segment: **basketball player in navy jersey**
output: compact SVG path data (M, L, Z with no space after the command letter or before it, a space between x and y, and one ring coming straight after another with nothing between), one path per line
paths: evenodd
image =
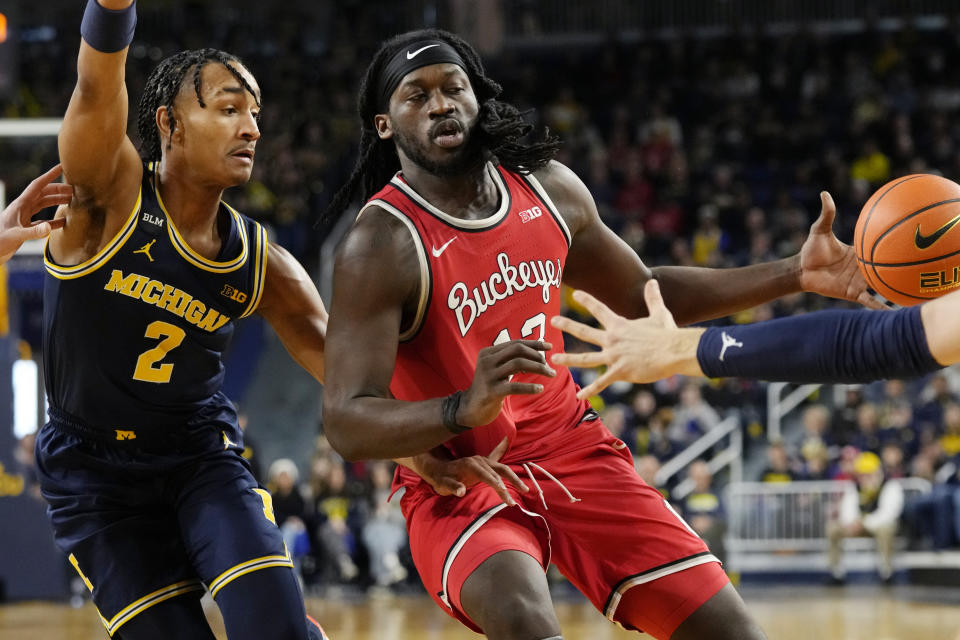
M26 241L46 238L55 228L63 227L63 220L47 221L31 224L31 217L42 209L69 203L73 193L72 187L68 184L52 182L62 174L61 166L57 165L32 181L19 197L9 204L0 214L0 265L6 262L20 247Z
M321 629L306 617L292 562L275 522L269 493L257 485L242 455L243 443L234 406L222 393L223 355L238 319L258 313L265 317L300 364L322 381L326 313L311 278L287 252L268 241L264 228L220 200L224 190L249 180L259 137L260 90L250 71L234 56L212 49L180 52L161 62L147 80L136 123L143 142L142 158L126 135L128 98L124 78L125 60L136 22L132 0L90 0L83 20L77 83L58 139L64 174L75 189L74 200L56 214L66 225L51 236L45 251L44 359L50 418L37 437L37 464L56 540L88 587L109 635L119 639L213 639L199 602L206 589L221 609L230 640L323 638Z
M627 446L609 433L577 391L568 369L549 367L543 352L562 347L562 335L547 321L560 310L560 281L590 291L629 318L647 314L642 285L656 276L683 323L720 316L802 289L854 300L867 297L851 250L818 224L798 257L740 269L646 268L633 251L602 224L587 188L569 169L551 160L558 146L553 139L520 142L530 130L515 107L496 100L501 88L485 75L475 50L454 35L439 31L405 33L383 44L365 74L359 96L362 136L358 166L331 206L342 211L357 195L366 202L337 254L327 347L329 374L324 399L325 430L333 446L348 458L403 458L394 486L406 488L402 501L415 563L431 597L452 617L496 640L536 640L562 637L543 571L551 560L610 620L659 638L744 640L763 637L713 555L654 489L638 479Z

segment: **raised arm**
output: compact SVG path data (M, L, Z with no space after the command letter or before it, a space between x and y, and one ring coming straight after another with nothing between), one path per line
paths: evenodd
M63 234L54 234L50 244L55 257L65 260L86 258L81 252L92 253L113 236L130 212L136 201L142 170L139 155L127 136L128 98L124 77L126 57L135 21L133 0L89 0L84 19L77 68L77 83L70 101L58 139L61 162L66 180L75 186L74 201L66 212L68 220Z
M828 193L824 195L821 216L811 228L811 234L799 255L778 261L732 269L717 269L690 267L665 267L647 268L631 248L602 223L588 189L574 173L555 161L536 174L570 228L572 241L564 272L565 283L593 294L617 313L629 318L643 317L648 313L643 294L644 284L653 276L659 281L667 304L679 324L686 324L727 315L797 291L805 290L879 306L865 293L866 286L857 269L852 248L839 242L831 232L835 209Z
M321 384L324 379L324 348L328 315L314 283L300 263L283 248L271 242L269 246L263 295L257 310L270 324L291 356Z

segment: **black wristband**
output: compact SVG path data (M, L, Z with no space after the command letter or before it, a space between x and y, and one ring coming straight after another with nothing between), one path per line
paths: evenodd
M442 417L444 426L451 432L455 434L460 434L473 428L465 426L458 423L456 418L463 392L457 391L444 399L442 405Z
M93 48L104 53L113 53L123 50L132 43L136 22L136 0L124 10L112 10L104 7L96 0L88 0L81 24L81 34L84 41Z

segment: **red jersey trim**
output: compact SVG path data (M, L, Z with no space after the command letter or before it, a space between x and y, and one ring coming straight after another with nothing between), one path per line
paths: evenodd
M432 292L432 276L421 236L410 218L388 202L379 199L370 201L361 208L357 215L357 220L370 206L376 206L403 222L413 238L420 269L420 293L416 313L414 319L409 327L399 335L400 342L406 342L415 338L419 331L426 317Z
M403 179L399 172L391 179L390 184L397 188L399 192L403 194L415 205L433 217L447 225L462 231L472 232L485 231L495 227L505 220L512 207L512 195L503 177L489 161L486 166L486 170L493 180L500 194L500 206L494 214L486 218L475 220L467 220L455 217L437 208L420 195L408 184Z

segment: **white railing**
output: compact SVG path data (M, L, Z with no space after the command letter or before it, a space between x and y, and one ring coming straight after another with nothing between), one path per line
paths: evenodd
M748 569L775 569L779 571L806 570L826 567L827 524L836 519L841 498L846 491L856 489L851 481L796 481L785 483L741 482L729 484L726 490L726 503L728 526L725 542L728 553L728 568L733 571ZM894 480L902 484L907 499L930 491L931 483L919 477ZM846 551L869 551L875 547L872 538L852 538L844 541Z
M710 470L714 475L728 466L730 467L730 480L737 483L742 477L742 433L740 429L740 419L736 416L729 416L664 464L655 476L656 486L666 486L669 480L708 450L729 435L730 441L727 447L715 455L708 463ZM681 500L693 490L693 482L689 479L684 479L671 493L674 500Z
M767 392L767 430L768 440L773 441L780 440L782 436L781 422L783 417L804 401L815 391L820 388L821 384L804 384L791 391L781 398L782 393L789 387L789 383L779 382L768 383Z

